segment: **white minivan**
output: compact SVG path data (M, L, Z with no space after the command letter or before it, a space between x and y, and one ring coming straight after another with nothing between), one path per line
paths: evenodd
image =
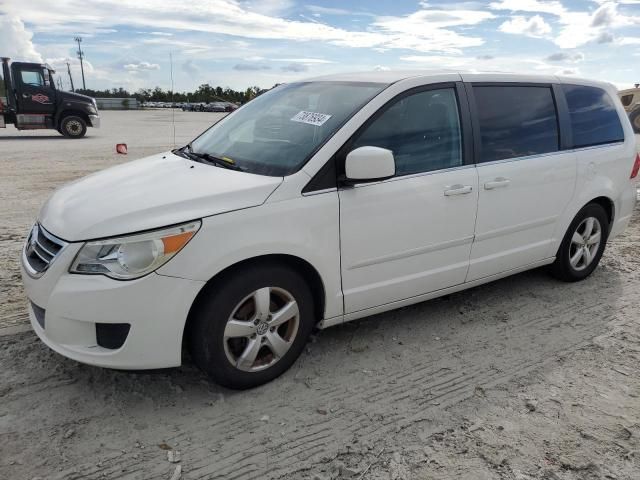
M42 208L22 251L22 270L33 329L50 348L79 362L118 369L145 369L180 366L185 346L197 365L223 386L246 389L270 381L288 369L300 354L313 327L323 328L458 291L546 264L561 281L581 281L595 270L608 240L626 228L634 208L640 159L636 154L634 134L613 86L598 82L549 76L486 74L376 72L324 77L281 85L232 113L183 148L113 167L57 189Z

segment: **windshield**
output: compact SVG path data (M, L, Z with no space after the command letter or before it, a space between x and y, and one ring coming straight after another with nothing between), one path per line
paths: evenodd
M240 169L253 173L272 176L286 176L300 169L317 149L321 146L355 113L372 98L385 88L385 84L346 82L307 82L282 85L258 97L211 128L191 143L191 151L198 154L206 154L231 162Z

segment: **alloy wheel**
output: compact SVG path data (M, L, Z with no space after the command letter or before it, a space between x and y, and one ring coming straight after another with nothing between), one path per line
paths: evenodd
M224 333L224 348L226 356L230 363L240 370L250 372L254 372L266 369L278 362L290 349L296 337L300 323L300 315L297 302L289 292L281 288L273 287L264 287L253 292L238 303L226 323Z
M594 217L587 217L579 224L571 239L569 255L569 262L574 270L579 271L586 269L593 261L597 254L602 238L602 228L598 219Z

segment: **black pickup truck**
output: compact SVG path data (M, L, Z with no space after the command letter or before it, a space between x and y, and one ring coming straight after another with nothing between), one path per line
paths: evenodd
M47 64L19 62L10 62L10 58L2 58L2 78L0 78L0 128L4 128L8 124L14 124L18 130L47 129L55 129L64 136L72 138L80 138L84 136L88 127L98 128L101 124L95 100L88 96L56 89L53 75L55 71Z

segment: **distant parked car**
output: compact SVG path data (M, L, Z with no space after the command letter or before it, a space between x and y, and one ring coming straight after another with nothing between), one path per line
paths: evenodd
M214 102L207 104L205 107L205 111L212 112L228 112L226 102Z
M636 84L636 88L619 91L618 94L625 110L628 114L635 133L640 134L640 88Z

